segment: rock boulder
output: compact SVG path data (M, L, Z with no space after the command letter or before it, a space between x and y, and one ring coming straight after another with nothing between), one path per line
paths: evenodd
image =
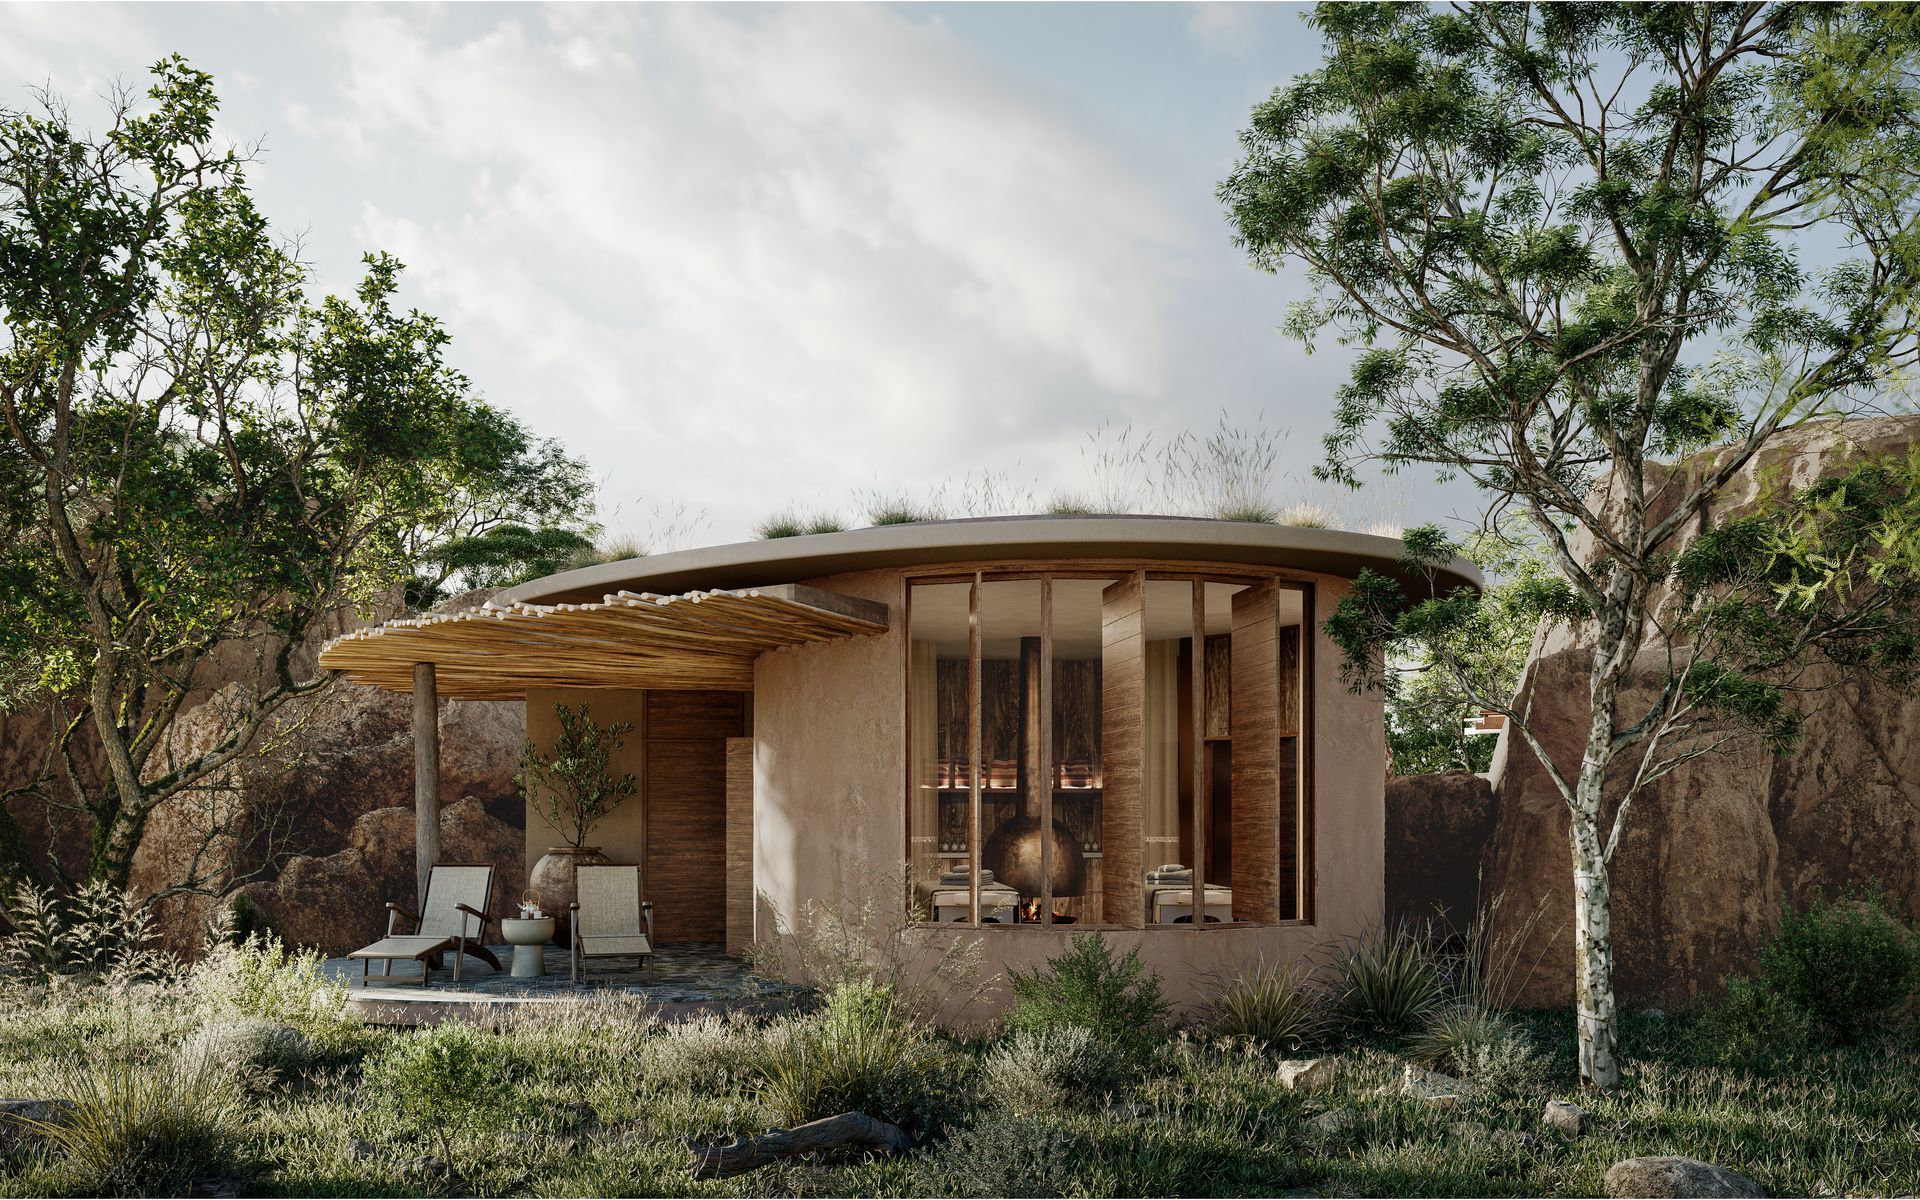
M1386 915L1389 921L1417 922L1437 917L1456 932L1464 932L1479 904L1479 867L1492 833L1495 805L1489 779L1462 770L1433 775L1392 777L1386 784Z
M1689 1007L1717 998L1727 974L1754 971L1759 949L1776 924L1782 894L1801 905L1817 887L1829 892L1877 881L1910 921L1920 914L1920 697L1872 684L1849 683L1809 696L1801 746L1785 758L1754 745L1693 760L1648 787L1635 802L1611 871L1617 1000L1627 1006ZM1572 894L1566 806L1529 748L1503 732L1492 772L1496 799L1486 874L1487 894L1503 896L1495 934L1513 940L1531 972L1519 1000L1527 1005L1560 1006L1572 1001ZM1800 486L1843 467L1849 454L1903 453L1920 438L1920 418L1906 417L1811 425L1781 436L1736 480L1725 501L1686 537L1780 489ZM1571 774L1583 753L1589 644L1579 631L1559 627L1538 636L1522 679L1522 702L1531 695L1538 733L1563 771ZM1649 650L1638 661L1622 712L1649 698L1666 670L1663 654ZM1399 786L1427 793L1403 810L1450 801L1461 784L1443 775ZM1462 852L1454 886L1464 887L1474 865ZM1526 928L1530 915L1544 902L1542 917Z
M1742 1198L1767 1197L1767 1191L1751 1178L1725 1168L1690 1158L1675 1156L1634 1157L1615 1163L1607 1172L1604 1185L1607 1197L1630 1198Z

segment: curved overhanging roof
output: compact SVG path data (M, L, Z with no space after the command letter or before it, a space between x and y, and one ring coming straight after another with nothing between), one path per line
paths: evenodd
M891 614L883 603L806 586L797 581L881 569L978 562L1134 561L1287 568L1351 578L1365 568L1394 577L1414 600L1483 582L1474 566L1458 557L1429 578L1403 566L1399 539L1338 531L1191 518L1066 516L975 519L919 523L728 545L643 557L565 572L506 589L482 606L391 621L336 638L323 649L319 663L359 683L410 692L416 664L434 663L437 689L446 696L475 699L519 699L529 688L752 689L754 659L768 649L886 632Z
M1094 559L1200 562L1287 568L1351 577L1368 568L1396 579L1411 598L1420 599L1463 586L1479 589L1483 577L1464 557L1438 569L1432 590L1424 575L1404 569L1400 539L1342 531L1199 518L1127 516L1035 516L967 519L882 526L844 532L770 539L652 555L563 572L506 589L495 603L593 600L622 589L671 593L693 588L754 587L870 570L980 561Z

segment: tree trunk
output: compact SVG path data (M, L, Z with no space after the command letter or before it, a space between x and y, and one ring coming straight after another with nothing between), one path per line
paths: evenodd
M1636 607L1636 581L1623 572L1608 587L1609 602L1600 613L1590 680L1588 738L1571 804L1570 837L1574 884L1574 932L1577 1029L1581 1078L1588 1087L1608 1093L1619 1086L1618 1033L1613 987L1608 866L1600 835L1606 779L1615 751L1615 731L1620 681L1638 649L1643 616Z
M792 1156L851 1144L868 1146L883 1154L905 1151L911 1142L901 1128L860 1112L846 1112L788 1129L774 1129L757 1137L739 1138L729 1145L707 1145L687 1140L688 1169L694 1179L728 1178Z
M1576 977L1576 1008L1580 1074L1585 1085L1601 1091L1612 1091L1619 1085L1618 1036L1612 975L1613 955L1610 932L1610 882L1599 839L1597 819L1576 813L1571 831L1574 883Z
M87 882L104 882L120 892L127 891L134 858L144 833L145 816L130 816L125 805L115 805L110 813L95 813L96 822L86 877Z

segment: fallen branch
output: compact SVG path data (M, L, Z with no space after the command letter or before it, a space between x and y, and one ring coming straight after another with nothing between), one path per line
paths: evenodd
M885 1154L907 1149L910 1140L903 1129L860 1112L847 1112L787 1129L773 1129L759 1136L737 1139L729 1145L704 1145L688 1140L689 1170L694 1179L726 1178L748 1172L783 1158L853 1144L866 1144Z

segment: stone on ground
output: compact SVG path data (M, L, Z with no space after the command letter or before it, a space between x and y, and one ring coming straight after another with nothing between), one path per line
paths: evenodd
M1589 1131L1592 1125L1592 1114L1578 1104L1559 1100L1548 1100L1542 1119L1545 1126L1569 1137L1578 1137Z
M65 1123L74 1107L68 1100L17 1098L13 1099L0 1099L0 1153L10 1154L23 1151L39 1143L44 1135L30 1123L59 1124Z
M1408 1064L1405 1068L1400 1093L1405 1096L1425 1101L1436 1107L1449 1107L1459 1104L1470 1094L1470 1086L1455 1078Z
M1728 1198L1765 1197L1768 1193L1753 1179L1723 1167L1680 1156L1653 1156L1626 1159L1613 1165L1605 1176L1606 1196L1620 1198Z
M1284 1060L1278 1065L1276 1073L1281 1085L1291 1091L1309 1093L1331 1088L1337 1081L1340 1071L1339 1059L1330 1057Z

